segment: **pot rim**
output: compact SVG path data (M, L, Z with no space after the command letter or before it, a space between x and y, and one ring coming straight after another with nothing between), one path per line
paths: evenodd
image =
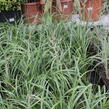
M66 2L74 2L74 0L60 0L61 3Z
M32 2L28 3L22 3L22 5L24 5L28 6L29 4L29 6L34 5L40 5L40 2Z

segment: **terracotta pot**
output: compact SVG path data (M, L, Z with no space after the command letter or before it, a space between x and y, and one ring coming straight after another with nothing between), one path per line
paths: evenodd
M81 6L83 18L83 20L90 21L95 21L99 20L102 8L102 0L87 0L84 4L83 6L82 0L81 0L80 4Z
M53 2L53 13L54 13L56 18L61 19L69 19L69 17L71 17L73 10L73 0L60 0L61 4L61 6L62 10L61 10L57 7L56 2Z
M41 7L40 2L34 2L30 3L26 3L22 4L22 12L25 19L25 23L37 23L39 18L40 18L42 11Z
M65 15L69 14L67 15L72 14L73 10L73 1L71 0L61 0L62 10L63 11L59 11L63 14L67 14Z

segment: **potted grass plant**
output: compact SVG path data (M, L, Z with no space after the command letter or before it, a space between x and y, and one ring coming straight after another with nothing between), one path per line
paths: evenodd
M45 13L49 11L47 10L51 10L51 11L56 19L64 19L68 18L72 15L73 9L73 4L74 0L46 0L45 5L45 12L44 10ZM44 0L42 0L43 2L44 4Z
M25 20L24 19L25 23L37 23L39 18L40 18L42 12L42 8L40 4L40 0L24 0L22 1L21 2L21 7L23 16Z
M7 1L5 0L0 0L0 22L6 22L6 21L10 23L14 23L18 21L21 17L20 5L18 1L16 0Z
M82 19L86 21L95 21L99 20L102 8L102 1L104 0L80 0L80 5L82 12L81 10L82 14Z

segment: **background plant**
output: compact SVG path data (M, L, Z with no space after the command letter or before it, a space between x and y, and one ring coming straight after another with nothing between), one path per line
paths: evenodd
M20 3L19 2L15 0L11 1L6 1L2 0L4 1L0 1L0 11L15 10L20 10Z

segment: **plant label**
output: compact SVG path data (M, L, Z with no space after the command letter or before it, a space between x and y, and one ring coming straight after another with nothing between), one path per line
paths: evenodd
M88 11L92 11L93 9L93 7L91 7L87 8Z
M69 7L68 6L68 5L64 5L64 9Z
M16 20L14 18L10 18L9 21L10 22L14 22Z

